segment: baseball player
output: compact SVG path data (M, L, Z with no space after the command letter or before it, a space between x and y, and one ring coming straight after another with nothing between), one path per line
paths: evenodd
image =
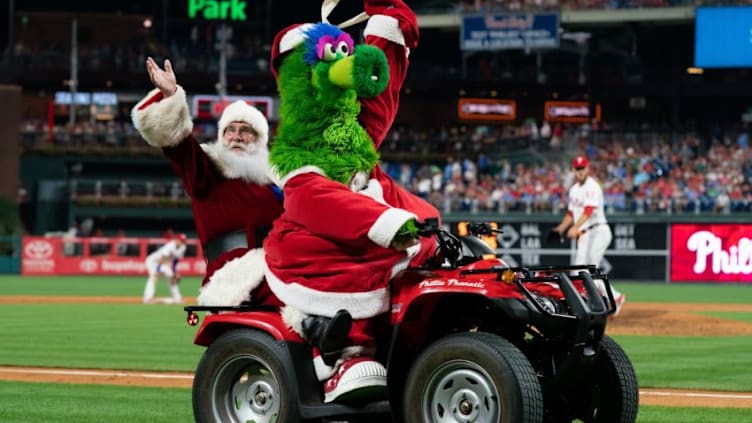
M180 259L184 256L186 249L186 235L181 233L176 235L173 240L169 241L159 248L147 256L145 263L148 273L148 277L144 291L143 300L144 304L153 303L156 284L160 274L168 278L173 303L182 303L182 298L178 285L179 276L177 272L177 265Z
M599 265L612 239L612 233L605 217L603 191L595 179L589 176L589 160L584 156L577 156L572 161L575 177L575 182L569 190L568 199L568 210L561 222L554 229L560 236L566 234L568 238L576 240L577 244L574 265ZM626 300L626 296L612 287L614 297L617 307L615 315L619 313ZM601 291L605 293L605 288L601 280L597 280Z

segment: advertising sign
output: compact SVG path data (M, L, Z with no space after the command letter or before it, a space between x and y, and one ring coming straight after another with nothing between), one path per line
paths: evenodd
M601 112L599 103L595 105L595 114L591 116L591 107L589 102L581 101L546 101L544 104L544 119L550 122L579 123L585 123L590 121L591 117L599 122Z
M597 265L614 280L665 280L667 276L668 256L667 225L662 223L612 223L611 226L613 238L602 262ZM564 239L559 243L546 243L546 237L549 231L555 227L558 222L532 222L524 223L514 222L507 223L490 222L494 228L502 231L494 237L484 237L484 241L493 248L504 262L511 266L568 265L574 262L576 247L576 240ZM467 234L467 222L459 221L452 226L452 231L461 236Z
M40 237L24 237L22 241L21 260L21 275L146 275L145 260L150 248L163 245L168 239L134 238L73 238L69 239ZM196 253L192 256L186 255L178 264L178 272L185 276L201 276L205 273L206 265L195 240L187 240L188 250Z
M516 119L516 102L513 100L509 100L485 98L460 98L458 101L458 117L463 120L498 121L511 121Z
M670 278L672 282L696 281L701 282L752 282L752 224L673 224L671 230L671 245Z
M495 14L463 16L462 21L460 46L462 50L478 51L487 50L555 48L559 47L559 13L516 13L514 14Z
M269 120L272 115L272 98L268 96L227 96L223 98L217 95L196 95L192 97L191 106L191 110L192 116L196 119L217 121L226 107L236 101L241 100L256 108Z

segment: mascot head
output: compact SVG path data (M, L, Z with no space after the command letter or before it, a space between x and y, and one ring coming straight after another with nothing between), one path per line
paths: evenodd
M355 44L350 36L339 28L326 22L313 24L292 25L276 35L272 49L272 71L276 78L280 97L280 123L269 160L282 181L291 171L312 166L318 168L330 179L349 185L356 175L370 172L380 159L372 141L358 121L360 109L359 98L369 98L380 94L387 86L389 75L388 64L382 51L372 46Z

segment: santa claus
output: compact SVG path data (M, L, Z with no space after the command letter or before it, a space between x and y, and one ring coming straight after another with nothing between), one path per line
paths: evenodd
M207 268L198 302L203 305L221 305L238 304L249 298L249 294L263 278L263 251L260 247L273 222L282 212L281 193L269 178L268 147L269 124L263 114L243 101L234 102L225 108L218 122L217 141L200 144L193 135L193 124L184 89L177 84L176 77L169 60L165 60L163 69L152 58L146 60L147 71L155 88L131 110L133 123L147 143L162 150L174 172L178 175L191 200L195 225L207 262ZM254 294L254 300L269 302L270 293L261 286Z

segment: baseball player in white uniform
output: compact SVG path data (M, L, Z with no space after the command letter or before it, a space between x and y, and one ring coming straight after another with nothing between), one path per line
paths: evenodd
M184 256L186 249L186 234L177 234L173 240L169 241L159 248L147 256L145 263L148 273L148 277L144 291L143 298L144 303L153 303L156 284L160 274L165 276L168 280L173 303L182 303L182 298L178 285L177 263Z
M603 191L595 179L589 176L589 161L584 155L573 158L572 164L575 174L575 182L569 190L568 197L568 210L562 221L553 229L561 235L565 233L569 239L576 239L577 247L574 265L600 265L606 251L612 240L612 233L605 217ZM612 287L613 292L617 307L615 315L619 313L626 300L626 296ZM602 281L598 280L600 290L604 293L605 289Z

